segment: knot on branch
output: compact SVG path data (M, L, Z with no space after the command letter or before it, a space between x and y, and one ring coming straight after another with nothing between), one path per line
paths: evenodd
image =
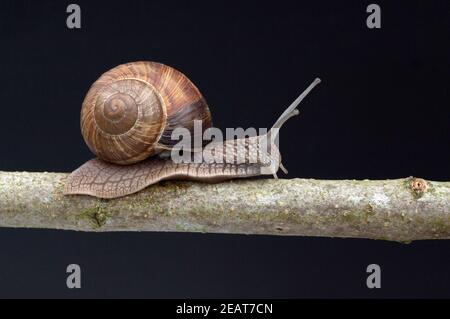
M419 178L412 178L410 182L411 191L416 198L418 198L422 197L424 193L428 190L428 184L425 179Z

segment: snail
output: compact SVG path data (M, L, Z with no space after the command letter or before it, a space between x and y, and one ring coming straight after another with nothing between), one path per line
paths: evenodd
M199 150L192 149L193 158L197 158L207 149L212 150L215 159L226 157L226 161L213 161L207 158L187 163L174 161L166 155L173 149L176 142L172 138L172 132L179 127L185 127L195 137L194 121L202 121L201 135L212 126L211 115L208 105L197 87L182 73L169 66L154 62L140 61L120 65L108 71L92 84L82 104L80 125L83 137L89 149L98 157L88 161L70 174L65 185L64 195L82 194L103 198L116 198L135 193L162 180L177 179L193 180L205 182L221 182L229 179L251 177L261 175L272 175L277 178L276 174L279 168L288 173L281 163L281 155L275 143L280 127L291 117L298 114L297 106L310 91L320 82L318 78L286 109L267 133L262 135L222 141L212 141ZM250 161L251 156L257 160Z

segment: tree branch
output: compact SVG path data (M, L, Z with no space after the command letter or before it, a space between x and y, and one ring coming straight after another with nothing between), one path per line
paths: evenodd
M63 196L62 191L67 175L63 173L0 172L0 227L51 228L84 231L167 231L290 235L368 238L391 240L405 242L422 239L441 239L450 238L450 182L434 182L416 178L373 181L338 180L340 181L302 179L280 180L267 179L257 180L239 180L216 184L208 184L189 182L164 182L150 187L136 194L117 199L103 200L85 196Z

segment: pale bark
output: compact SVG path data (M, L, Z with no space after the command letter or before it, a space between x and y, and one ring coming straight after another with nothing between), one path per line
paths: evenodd
M117 199L103 200L85 196L65 196L61 193L68 174L62 173L0 172L0 227L46 228L85 231L166 231L289 235L369 238L407 242L422 239L450 239L450 182L437 182L411 178L373 181L365 180L338 180L282 179L238 180L216 184L208 184L189 182L164 182L150 187L136 194Z

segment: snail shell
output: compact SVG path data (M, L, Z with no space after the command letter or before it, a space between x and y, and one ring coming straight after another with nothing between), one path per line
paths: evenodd
M159 63L139 61L120 65L104 73L90 88L83 102L81 113L81 129L84 139L91 151L104 161L123 165L136 163L148 157L171 148L177 141L171 140L171 132L178 127L184 127L191 131L191 135L195 138L194 133L194 120L202 120L202 131L212 126L211 116L207 103L197 88L185 75L171 67Z

